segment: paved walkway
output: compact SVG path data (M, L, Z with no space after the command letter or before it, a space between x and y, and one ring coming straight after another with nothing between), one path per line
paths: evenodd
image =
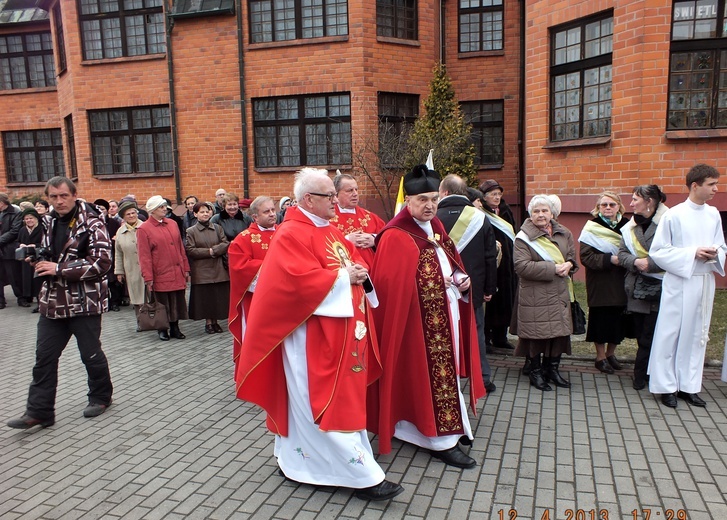
M707 410L691 408L681 400L676 410L665 409L648 391L634 392L628 373L611 377L596 372L591 363L564 363L574 388L545 393L533 389L519 373L520 360L492 355L497 390L480 405L481 413L473 422L477 437L470 453L479 463L475 470L452 469L422 452L394 440L394 453L378 458L389 479L403 484L406 492L387 503L366 503L355 498L349 489L319 488L287 482L278 476L272 452L272 437L266 434L262 412L233 397L230 335L205 335L201 323L182 322L187 340L160 342L153 332L136 333L132 309L105 315L102 338L115 385L114 405L99 418L85 419L80 415L86 403L86 377L73 340L61 361L55 427L18 432L3 425L23 412L33 361L37 315L17 306L6 287L10 307L0 312L0 495L1 519L187 519L438 518L588 520L613 519L638 520L727 519L727 385L719 381L717 370L707 369L702 395L708 402Z

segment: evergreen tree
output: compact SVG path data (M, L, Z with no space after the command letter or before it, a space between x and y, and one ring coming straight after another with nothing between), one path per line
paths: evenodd
M424 103L425 113L419 117L409 138L405 166L408 172L414 166L425 162L430 149L434 149L433 158L435 169L443 177L451 173L459 175L471 186L476 187L478 182L477 171L474 164L475 152L471 139L472 126L466 122L457 100L451 80L447 74L445 65L438 63L434 68L429 94Z

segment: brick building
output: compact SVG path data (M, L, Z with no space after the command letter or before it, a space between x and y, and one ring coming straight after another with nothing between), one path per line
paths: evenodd
M158 192L173 200L192 193L210 201L219 186L248 198L264 194L280 197L292 192L292 174L304 164L356 173L355 157L369 142L377 142L381 127L398 128L411 124L421 110L436 62L444 61L466 115L474 126L481 178L496 177L506 187L508 199L516 202L520 195L519 119L521 4L499 0L425 1L365 0L244 0L125 0L0 0L0 129L3 139L0 161L0 188L15 196L40 192L46 178L62 172L77 179L83 198L119 198L131 192L141 201ZM367 204L376 207L372 187L360 178ZM24 81L15 81L14 73L27 75Z

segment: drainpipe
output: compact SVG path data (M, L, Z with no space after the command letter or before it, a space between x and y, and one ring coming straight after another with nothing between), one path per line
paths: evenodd
M519 205L520 222L524 222L525 208L526 175L525 168L525 109L526 79L525 75L526 69L526 50L525 45L526 39L525 35L526 23L526 4L525 0L520 0L520 61L519 93L518 142L518 171L519 193L518 199Z
M242 14L242 7L241 2L236 2L238 52L238 64L239 74L240 96L242 151L243 192L245 198L249 198L249 177L248 160L249 154L246 109L247 104L245 90L244 56L243 52L244 38Z
M446 18L445 13L445 0L440 0L440 11L439 15L440 33L440 54L439 59L441 64L444 65L446 64L446 31L445 22Z
M174 26L174 20L169 14L171 7L165 5L166 13L165 17L166 33L166 49L168 72L169 90L170 120L172 136L173 161L176 197L176 203L181 205L182 201L181 183L179 164L178 134L176 113L175 90L173 61L172 46L172 30Z

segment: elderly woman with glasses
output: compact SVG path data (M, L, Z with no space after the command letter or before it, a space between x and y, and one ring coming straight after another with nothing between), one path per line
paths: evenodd
M628 220L623 217L625 210L619 195L611 191L604 191L597 197L595 206L591 213L594 217L586 223L579 238L580 248L580 259L586 270L586 288L589 313L586 341L593 342L596 350L595 367L603 373L610 374L623 368L615 356L615 351L626 335L627 327L626 305L627 301L624 286L625 269L621 266L618 255L621 238L621 230Z
M554 201L546 195L536 195L531 200L528 207L529 217L522 225L514 240L514 267L519 279L516 301L510 331L520 337L514 355L531 358L529 376L531 385L542 391L551 391L549 380L559 387L570 388L570 383L558 372L562 354L571 354L572 319L570 310L572 290L571 274L577 270L574 240L570 231L554 219Z
M186 284L190 281L190 267L177 225L173 220L166 218L167 206L165 199L156 194L147 201L146 208L150 218L137 229L137 245L139 261L144 282L148 291L154 291L156 299L166 307L169 323L169 332L166 328L158 331L160 340L167 341L172 337L178 339L185 339L185 335L180 331L178 321L182 319L189 319L185 297Z

